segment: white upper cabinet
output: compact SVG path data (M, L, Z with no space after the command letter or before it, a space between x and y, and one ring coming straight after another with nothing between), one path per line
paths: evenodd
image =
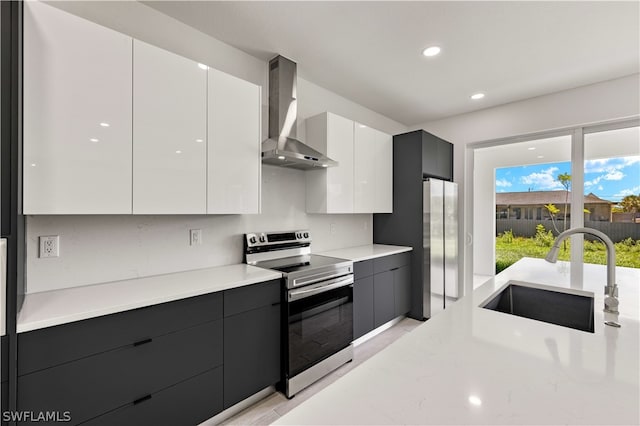
M306 142L315 149L325 154L330 158L339 162L339 166L317 170L307 171L307 213L385 213L392 212L393 191L393 177L392 136L354 121L327 112L312 117L306 120Z
M253 214L260 213L261 145L261 87L219 71L210 68L208 72L208 170L207 213L216 214Z
M372 162L374 171L374 184L373 213L392 213L393 209L393 136L374 129L373 160Z
M133 48L133 214L206 214L207 132L207 69L196 62L148 44L135 40Z
M306 143L318 151L325 154L330 158L338 162L338 166L306 172L307 186L307 213L354 213L354 121L326 112L306 119Z
M376 130L362 124L355 123L354 132L354 213L370 213L374 211L374 198L376 197L375 178L375 156L377 152Z
M23 210L25 214L130 214L132 193L132 106L132 38L39 2L24 2L24 122L24 167Z

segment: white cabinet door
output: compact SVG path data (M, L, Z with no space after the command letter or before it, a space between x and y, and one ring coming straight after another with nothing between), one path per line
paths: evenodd
M206 156L207 96L207 70L199 67L198 63L154 46L134 40L133 56L133 214L206 214L206 174L207 160Z
M374 185L375 189L374 194L373 213L391 213L393 210L393 137L385 133L375 130L373 162L374 166Z
M354 203L354 177L353 173L354 151L354 121L332 114L327 114L327 150L326 155L339 163L339 167L332 167L327 169L327 207L329 213L353 213Z
M311 170L306 172L306 209L308 213L354 213L354 121L326 112L306 119L306 143L320 152L339 163L337 166L319 170Z
M208 69L208 170L207 213L220 214L250 214L260 213L261 140L261 87L214 69Z
M132 38L39 2L24 2L24 152L24 167L23 210L25 214L130 214L132 210Z
M376 194L375 179L376 165L375 160L378 149L377 131L369 127L359 123L355 123L354 130L354 213L369 213L374 212L374 205Z

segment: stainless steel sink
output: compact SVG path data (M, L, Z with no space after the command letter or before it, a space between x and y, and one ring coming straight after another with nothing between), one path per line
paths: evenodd
M530 286L525 283L510 281L505 288L480 306L483 308L553 324L593 333L594 329L594 300L592 296L553 290L539 286Z

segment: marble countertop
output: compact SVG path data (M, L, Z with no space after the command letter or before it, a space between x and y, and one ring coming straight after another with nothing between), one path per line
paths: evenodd
M639 357L640 269L616 267L620 304L620 315L603 314L603 287L606 281L606 268L599 265L584 265L583 280L575 275L572 283L569 263L550 264L541 259L524 258L442 312L404 336L279 419L276 423L285 425L334 424L493 424L640 424ZM595 332L590 333L484 309L478 306L503 287L510 279L593 293L595 298ZM622 328L605 327L604 320L617 319Z
M339 258L351 260L355 262L362 261L409 251L411 251L412 247L390 245L372 244L370 245L366 245L333 250L319 253L316 254Z
M282 273L243 264L201 269L79 287L27 294L17 319L17 333L24 332L90 318L200 295L229 289L280 278Z

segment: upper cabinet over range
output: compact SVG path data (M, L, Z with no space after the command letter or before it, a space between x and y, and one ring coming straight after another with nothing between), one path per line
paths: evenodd
M307 171L307 213L391 213L393 205L393 147L392 136L335 114L327 112L306 119L306 141L312 147L339 162L339 166L318 170Z
M228 214L260 213L261 87L239 79L175 54L137 40L40 2L24 2L24 214Z

